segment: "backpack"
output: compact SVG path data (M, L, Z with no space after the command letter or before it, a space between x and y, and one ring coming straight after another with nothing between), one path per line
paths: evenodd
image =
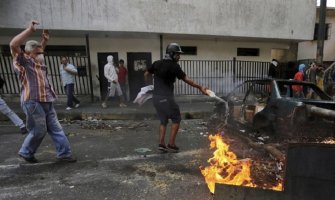
M2 88L5 83L5 82L0 76L0 89L2 89Z

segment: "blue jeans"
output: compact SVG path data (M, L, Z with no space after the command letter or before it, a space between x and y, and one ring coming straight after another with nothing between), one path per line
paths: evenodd
M0 96L0 112L7 116L15 125L16 126L21 127L19 128L24 128L25 126L24 122L18 117L16 113L11 110L3 99Z
M124 96L124 100L127 101L128 101L127 94L127 87L126 83L120 83L120 87L123 95Z
M73 103L78 104L81 102L75 97L74 96L74 83L70 83L72 84L68 84L64 86L65 92L66 90L67 100L67 106L69 107L73 107Z
M29 132L22 145L21 149L19 150L19 154L25 157L30 158L33 156L40 145L47 132L48 132L51 137L56 148L57 158L71 157L71 151L69 142L58 120L57 115L54 108L53 103L49 102L39 102L30 100L22 103L22 109L26 115L27 123L27 128Z

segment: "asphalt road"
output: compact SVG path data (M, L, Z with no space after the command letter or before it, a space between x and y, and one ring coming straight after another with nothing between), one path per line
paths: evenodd
M178 153L161 153L157 150L158 142L158 120L131 121L127 120L113 121L61 121L64 129L68 135L74 154L78 158L78 163L66 164L56 163L54 147L49 136L45 138L35 157L41 162L36 164L27 164L16 155L24 138L10 122L0 122L0 200L6 200L13 199L17 200L24 199L88 199L104 200L111 199L156 199L181 199L204 200L213 198L209 191L200 171L199 166L207 166L206 162L212 153L209 149L209 142L206 136L207 129L205 125L206 120L182 120L181 129L177 138L177 144L182 150Z

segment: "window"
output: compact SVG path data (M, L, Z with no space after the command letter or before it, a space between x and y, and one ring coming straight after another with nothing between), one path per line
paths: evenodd
M59 45L47 45L45 50L46 54L46 55L55 56L86 56L86 47L84 46L71 46L63 45L65 46ZM1 53L5 55L10 55L10 50L9 45L2 45L4 46L0 46ZM21 49L23 50L24 49L24 45L21 45Z
M86 56L86 47L84 46L75 46L51 45L47 45L45 50L47 53L47 55L60 56Z
M330 39L331 33L331 24L325 24L325 28L324 39L326 40ZM317 40L319 38L317 38L318 36L319 24L317 23L316 22L314 32L314 36L313 40Z
M185 52L182 54L187 55L197 55L197 47L193 46L181 46L182 51Z
M259 56L259 48L237 48L237 56Z

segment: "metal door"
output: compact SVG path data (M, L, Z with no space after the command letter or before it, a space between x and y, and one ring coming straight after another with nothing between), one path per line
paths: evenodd
M129 88L130 100L132 100L133 101L136 97L141 88L147 85L144 80L144 73L146 70L147 66L150 66L152 61L151 53L141 52L139 53L127 53L128 76Z

